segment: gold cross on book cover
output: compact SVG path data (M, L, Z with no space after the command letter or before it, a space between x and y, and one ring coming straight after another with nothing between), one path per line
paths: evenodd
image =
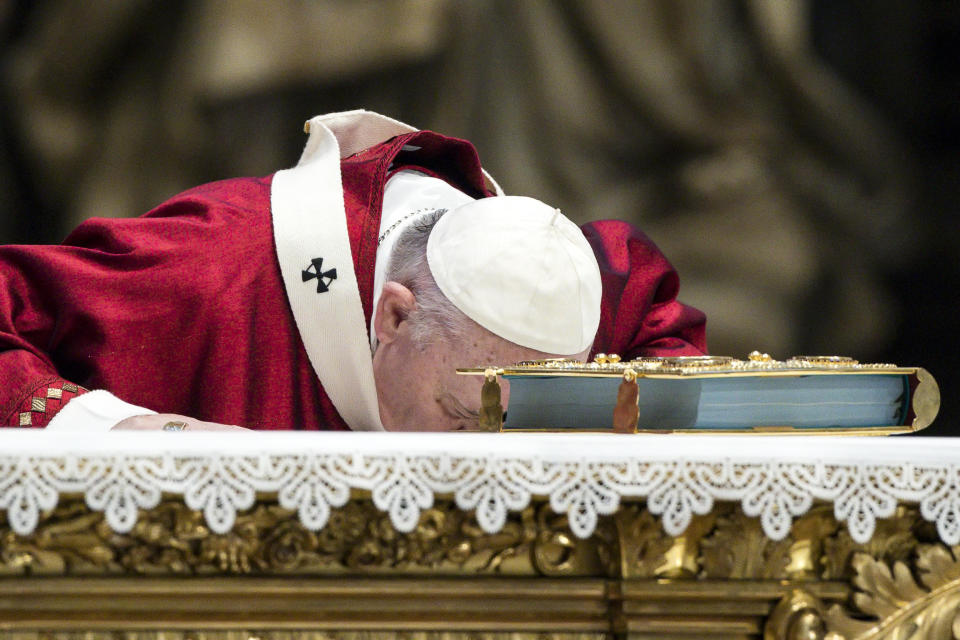
M721 356L646 358L624 361L615 355L598 354L593 362L555 359L522 362L509 366L491 366L457 369L458 374L485 376L481 397L480 426L493 431L603 431L629 433L786 433L852 435L880 435L913 432L929 426L938 413L941 398L936 381L924 368L880 364L862 364L850 358L838 356L797 356L781 361L755 351L745 361ZM501 377L509 383L509 406L505 413L501 405Z

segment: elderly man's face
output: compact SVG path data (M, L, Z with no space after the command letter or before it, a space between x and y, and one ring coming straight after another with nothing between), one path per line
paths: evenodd
M457 344L437 340L421 348L412 338L410 328L402 309L413 303L412 294L407 298L409 291L395 283L387 283L380 300L381 308L377 316L377 333L380 344L374 356L373 366L382 423L388 431L430 431L475 430L479 428L480 391L483 383L483 376L462 376L455 373L455 368L510 364L523 360L539 359L556 356L516 345L478 327ZM509 385L501 379L502 390L501 401L506 409L509 399ZM389 290L393 284L403 290ZM396 303L401 306L390 309Z
M404 431L429 431L474 430L479 428L480 391L483 381L482 376L462 376L455 373L455 368L491 364L502 365L528 359L543 358L545 354L518 346L485 332L478 331L459 344L435 343L421 350L411 343L392 353L403 356L396 362L382 361L386 366L374 368L382 421L387 430ZM502 380L502 402L505 408L509 400L509 386Z

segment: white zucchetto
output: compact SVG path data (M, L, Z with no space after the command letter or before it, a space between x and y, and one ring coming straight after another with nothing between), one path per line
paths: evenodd
M594 253L580 229L559 211L535 199L521 196L497 196L471 201L447 212L436 224L428 240L427 261L438 287L455 306L480 325L497 335L516 344L551 354L574 355L588 348L594 339L599 324L602 287L599 269Z

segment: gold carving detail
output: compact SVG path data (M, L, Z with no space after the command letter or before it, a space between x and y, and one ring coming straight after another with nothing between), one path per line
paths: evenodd
M853 541L846 527L835 520L831 504L818 504L794 522L788 537L780 541L771 540L764 533L758 519L746 516L738 506L730 503L716 503L710 514L694 517L683 535L673 538L664 532L660 521L641 504L623 503L613 520L616 526L621 560L620 575L625 578L690 578L730 580L736 579L809 581L849 581L852 577L851 559L855 554L864 553L888 562L907 560L919 545L937 541L935 526L921 518L915 506L900 506L893 518L877 520L875 535L865 545Z
M826 635L822 601L806 591L798 589L784 597L774 609L767 621L764 628L764 640L822 640Z
M780 577L793 580L834 579L838 577L823 572L824 542L834 539L840 531L849 536L845 527L840 526L833 517L831 505L821 504L815 506L808 512L794 522L788 539L790 543L787 551L788 561Z
M428 580L435 576L452 576L466 584L495 577L588 578L604 586L591 606L611 606L611 624L622 630L676 622L682 628L686 616L732 615L738 610L766 638L825 638L831 640L918 640L922 638L960 638L960 548L939 544L934 526L922 519L916 506L901 506L893 518L878 521L873 538L866 544L855 543L827 504L819 504L795 521L788 537L779 542L766 538L757 519L745 516L737 504L717 503L709 514L695 516L682 536L670 537L642 502L623 501L615 516L600 518L595 534L585 541L571 535L565 515L554 513L547 502L536 502L519 513L511 513L503 529L494 535L484 532L473 517L445 498L423 513L416 530L406 535L394 531L388 516L359 495L331 513L327 526L318 533L305 530L294 513L279 507L273 496L262 496L255 509L239 514L233 530L224 536L210 533L201 514L186 508L179 499L169 499L141 515L130 534L114 534L99 513L91 513L80 496L69 496L52 512L44 514L34 535L19 538L0 518L0 577L24 579L38 585L37 576L154 576L159 577L236 575L360 577L412 576L410 580ZM302 631L297 638L360 640L403 637L418 640L501 637L496 633L342 632ZM287 640L286 632L184 631L180 628L163 640ZM85 640L161 640L157 631L83 632ZM16 631L17 640L74 640L80 633ZM602 634L573 632L536 634L524 632L511 638L600 638ZM11 632L0 632L0 639L14 637Z
M252 511L239 513L234 528L224 536L210 533L201 513L187 509L179 499L165 500L154 509L141 513L131 533L113 533L99 512L90 512L79 496L65 497L53 512L45 514L33 535L18 537L0 520L0 575L137 574L235 574L258 573L331 574L381 572L623 577L632 579L661 578L813 580L851 580L851 558L860 552L887 563L908 562L919 545L938 540L934 526L921 518L915 506L900 506L893 518L878 520L873 538L865 544L854 543L845 527L834 519L830 505L818 505L795 521L788 537L777 542L765 537L758 519L745 516L738 505L717 502L710 514L695 516L682 536L672 537L663 532L662 523L639 502L624 502L614 516L600 518L595 534L583 541L569 531L565 514L557 514L544 502L537 502L520 513L511 512L502 530L491 535L482 530L471 513L461 511L449 500L438 500L434 507L424 511L415 532L404 534L394 531L388 515L376 509L368 499L358 498L333 511L325 528L317 533L304 529L295 513L278 507L274 498L263 497Z
M857 589L853 597L855 613L851 614L838 606L832 607L825 616L830 633L826 637L832 640L926 640L960 638L960 547L949 548L941 544L919 546L912 564L896 561L891 565L863 553L857 555L851 560L854 573L853 584Z
M0 575L132 574L278 574L413 573L531 575L605 575L611 562L609 525L600 525L595 536L584 541L571 535L565 515L555 514L546 503L538 503L519 513L511 513L501 531L491 535L482 530L471 513L461 511L449 501L438 501L435 507L424 511L416 530L408 535L396 532L386 514L376 509L369 500L355 500L332 512L325 528L317 533L303 528L295 513L263 499L252 511L238 514L234 529L222 536L209 531L200 512L188 509L180 500L167 500L148 512L142 512L131 533L118 534L109 529L101 514L88 512L81 498L70 498L44 517L34 534L24 537L17 536L8 528L0 525Z
M0 638L14 640L608 640L610 635L602 633L576 632L505 632L483 631L337 631L283 630L195 630L181 631L177 630L147 631L136 630L132 631L80 631L0 632Z
M828 608L824 602L804 589L797 589L783 598L770 615L765 626L764 640L779 638L823 638L827 640L947 640L960 638L960 546L950 548L940 543L918 543L914 532L923 530L912 520L910 512L902 511L896 521L889 521L884 530L878 530L877 542L859 546L845 542L833 544L824 557L825 575L836 570L837 560L829 555L851 553L844 564L854 591L846 605L834 604Z
M724 514L718 517L716 527L702 543L702 557L703 573L708 576L729 579L757 578L768 579L786 577L786 569L790 561L790 551L792 540L788 538L780 541L770 540L764 533L757 518L748 518L738 509L724 509Z
M877 520L874 534L868 542L863 544L854 541L845 527L839 527L835 534L823 540L823 554L821 560L823 579L848 581L852 576L851 560L857 553L863 553L890 564L898 561L908 562L917 546L923 542L933 542L938 539L932 524L922 519L916 508L900 505L892 518Z
M660 522L646 509L636 504L623 504L614 516L621 548L620 553L621 560L620 575L625 578L657 578L668 552L677 545L677 541L664 532Z

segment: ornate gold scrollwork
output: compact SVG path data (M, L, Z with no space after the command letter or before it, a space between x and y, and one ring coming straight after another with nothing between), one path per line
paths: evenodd
M536 524L532 550L533 565L537 573L548 576L617 575L615 566L616 546L615 536L608 522L601 522L595 534L588 541L577 538L570 532L567 522L567 516L553 512L546 503L536 507Z
M831 535L824 538L822 542L822 555L819 561L822 570L821 579L850 581L853 577L851 561L856 554L864 553L872 557L890 564L898 561L909 562L919 544L936 540L936 534L930 523L921 518L916 508L902 505L895 510L894 517L877 521L874 534L867 543L858 543L852 539L846 527L840 527Z
M607 640L607 634L584 632L515 632L471 631L322 631L297 630L178 630L148 631L139 630L125 631L101 631L17 632L14 637L0 631L0 637L13 637L18 640Z
M782 578L786 576L786 568L790 562L791 539L773 541L766 537L757 519L747 517L739 509L729 509L722 512L717 518L716 526L702 542L701 562L703 574L715 578L731 579L758 578L765 579Z
M671 537L643 503L625 501L613 517L600 519L594 536L584 541L570 534L566 515L555 513L545 501L511 514L499 533L484 533L471 513L460 511L450 499L438 500L409 535L398 533L368 498L358 496L332 512L326 527L317 533L304 529L294 513L279 507L273 496L262 496L255 509L238 514L235 527L226 535L211 534L202 516L173 498L142 514L131 532L119 535L110 530L100 513L91 513L80 496L67 496L55 510L44 515L34 535L18 538L0 519L0 573L5 578L149 575L165 580L174 575L332 576L365 580L373 576L419 580L436 575L471 583L469 577L514 576L550 578L584 578L604 584L609 602L611 617L627 631L650 625L690 624L683 616L710 616L714 610L696 611L698 598L733 621L733 615L766 638L853 640L912 640L960 637L960 547L949 548L938 542L934 526L921 518L916 506L900 507L893 518L878 521L873 538L865 544L855 543L828 505L817 505L794 523L789 536L780 542L767 539L757 519L745 516L737 504L717 503L709 514L694 517L683 536ZM192 640L249 640L245 637L198 631ZM122 631L108 636L125 640L155 640L148 632ZM334 632L301 638L380 638L372 630L369 636L352 636ZM272 630L254 634L262 640L287 640ZM69 633L49 632L51 640L73 640ZM40 640L18 631L17 640ZM582 637L575 634L549 634L550 638ZM99 640L93 631L83 638Z
M891 565L863 553L855 555L852 561L854 574L853 583L857 589L853 597L854 612L850 612L835 604L825 615L830 640L927 640L960 638L960 546L949 548L941 544L917 546L915 560L910 564L898 560Z
M826 637L826 630L823 618L823 604L820 599L803 590L796 589L782 599L774 609L764 627L764 640L821 640Z
M810 512L794 521L789 539L788 561L783 570L783 577L793 580L814 580L822 576L822 560L824 552L824 541L835 536L841 527L832 516L832 508L828 505L823 504L815 506Z
M700 573L700 556L702 539L713 529L717 517L713 514L694 517L683 535L673 538L664 532L661 523L644 508L638 505L624 505L615 517L619 538L621 558L621 575L625 578L692 578Z
M651 578L656 577L657 568L661 566L666 553L674 544L674 540L664 532L660 522L646 509L637 504L622 504L614 517L620 549L619 558L620 562L619 575L625 578Z
M599 525L597 534L585 541L571 535L565 515L554 513L546 503L537 503L518 513L510 513L502 530L491 535L482 530L471 513L462 511L449 501L441 501L423 512L416 530L408 534L397 533L386 514L376 509L368 499L353 500L343 507L332 511L326 527L317 533L303 528L295 514L278 506L274 500L262 499L253 510L239 514L231 532L221 535L210 533L200 512L190 510L178 500L166 500L152 510L142 513L132 531L120 535L110 530L100 513L89 513L81 498L69 498L43 518L35 533L22 538L0 525L0 575L143 574L330 574L384 572L414 573L578 576L608 575L615 542L609 523Z

